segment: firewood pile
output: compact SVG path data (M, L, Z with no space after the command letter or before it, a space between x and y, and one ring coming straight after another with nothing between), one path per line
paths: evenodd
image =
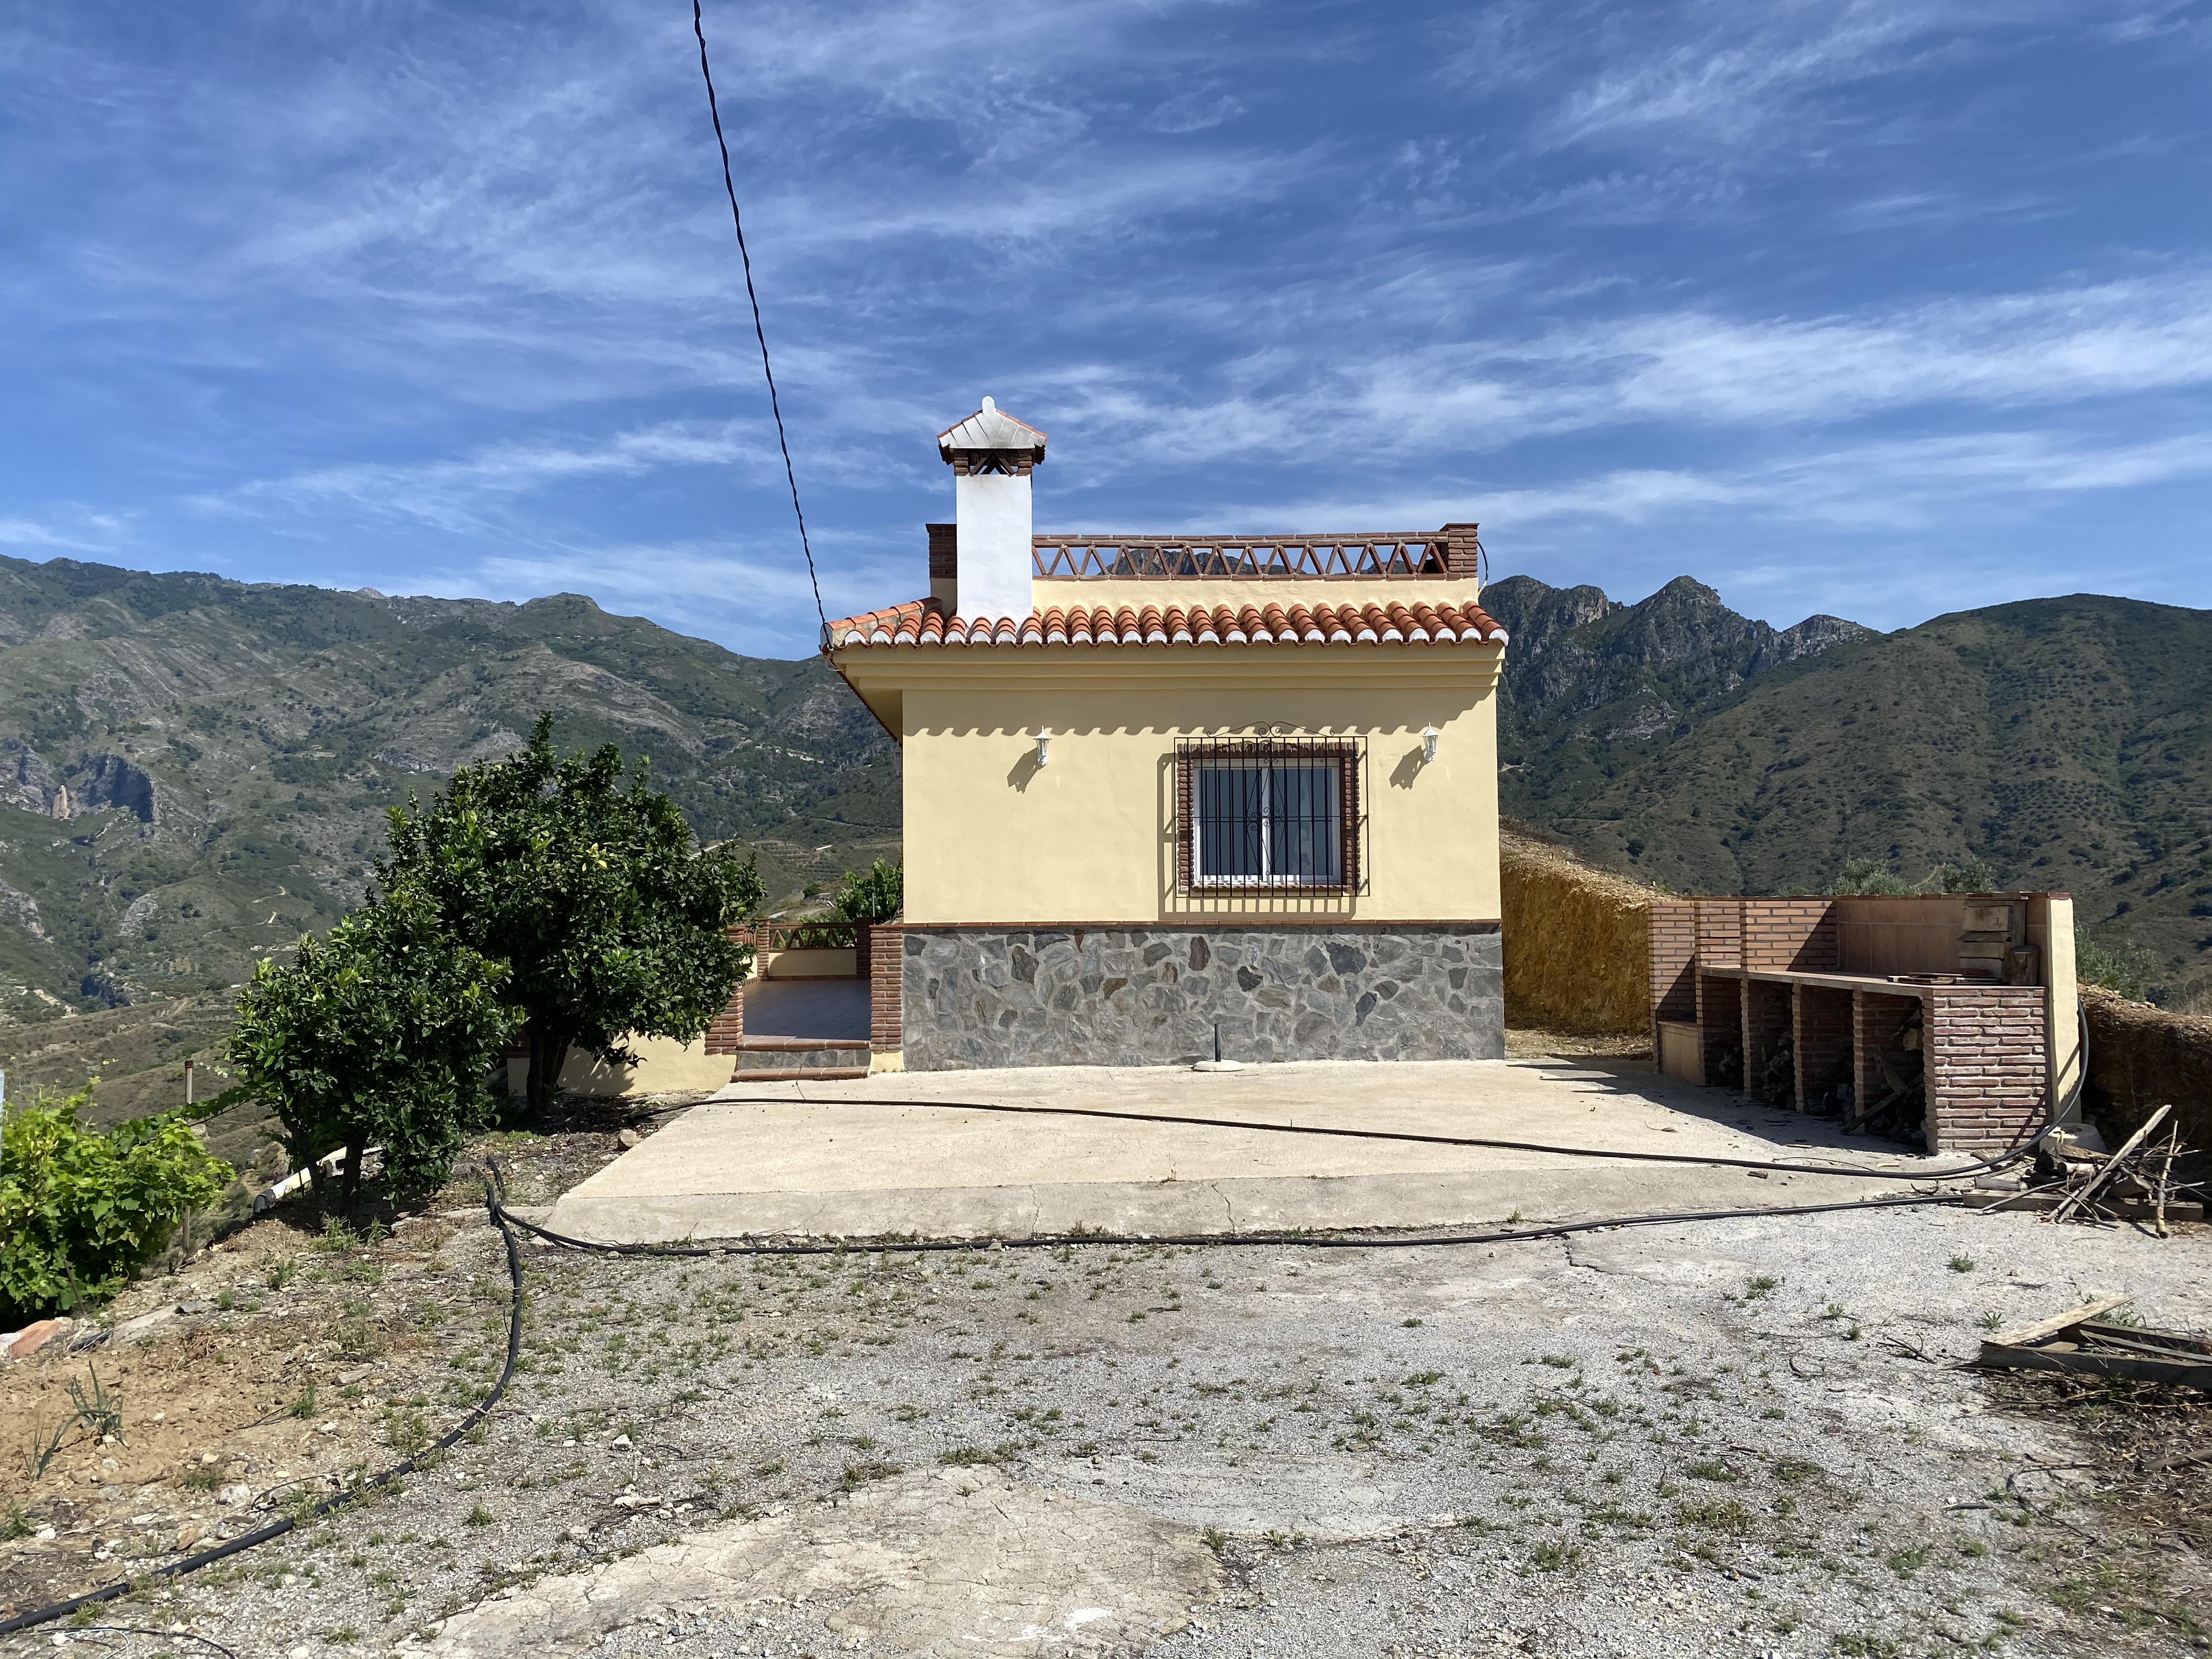
M2099 1131L2082 1124L2048 1134L2039 1147L2033 1183L2018 1177L1984 1178L1978 1184L1986 1188L2012 1188L2020 1196L1996 1200L2008 1208L2040 1208L2051 1222L2148 1221L2159 1237L2169 1237L2172 1223L2203 1221L2202 1185L2177 1177L2176 1170L2193 1152L2171 1122L2172 1105L2160 1106L2117 1151L2108 1151Z

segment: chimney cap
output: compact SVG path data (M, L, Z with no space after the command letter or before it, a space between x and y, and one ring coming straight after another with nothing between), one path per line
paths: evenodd
M941 457L958 472L1017 471L1024 472L1043 459L1047 441L1045 434L998 409L991 397L985 396L978 410L938 435Z

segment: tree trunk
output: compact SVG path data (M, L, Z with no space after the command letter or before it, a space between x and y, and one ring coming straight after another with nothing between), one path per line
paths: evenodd
M358 1200L365 1159L365 1144L357 1139L348 1143L341 1192L341 1203L349 1210Z
M546 1119L550 1103L559 1093L559 1082L571 1045L567 1037L547 1028L541 1022L532 1021L528 1030L529 1065L526 1094L527 1109L531 1120L542 1123Z

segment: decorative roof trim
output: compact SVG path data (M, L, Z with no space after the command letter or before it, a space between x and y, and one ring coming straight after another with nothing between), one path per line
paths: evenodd
M1053 606L1024 617L948 617L934 598L829 622L823 631L823 650L874 646L1020 647L1066 644L1204 650L1234 645L1366 646L1508 642L1508 633L1476 605L1395 601L1339 605L1171 606Z

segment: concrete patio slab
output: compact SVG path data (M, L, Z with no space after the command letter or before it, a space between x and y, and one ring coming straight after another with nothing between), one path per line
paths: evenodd
M574 1237L615 1243L747 1237L1026 1237L1092 1231L1152 1234L1434 1227L1632 1213L1843 1201L1900 1193L1963 1160L1904 1156L1817 1120L1674 1082L1638 1062L1509 1060L1396 1064L1304 1063L1205 1075L1166 1068L1063 1068L910 1074L731 1091L690 1111L562 1197L546 1224ZM1589 1149L1823 1163L1885 1171L1885 1179L1601 1160L1552 1153L1278 1133L1265 1129L994 1112L986 1106L1071 1107L1144 1115L1515 1139Z

